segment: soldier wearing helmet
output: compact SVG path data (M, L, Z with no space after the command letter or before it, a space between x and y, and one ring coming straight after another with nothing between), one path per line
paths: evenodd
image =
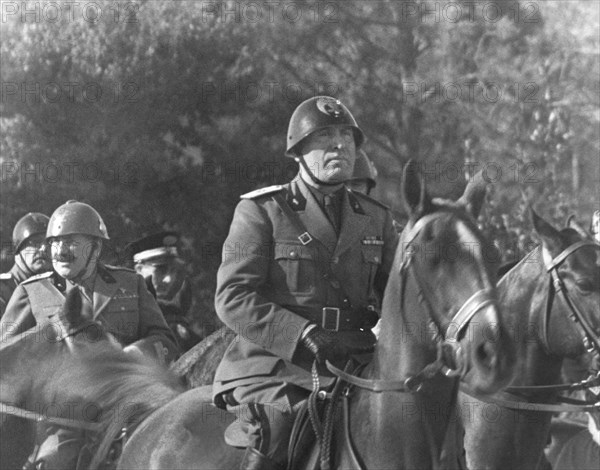
M45 237L49 219L46 215L39 213L28 213L19 220L14 227L12 235L15 263L9 272L0 274L0 317L2 317L8 302L18 284L34 275L51 270L51 265L45 241Z
M185 263L179 255L178 245L180 238L178 232L166 231L146 236L127 245L126 251L133 261L135 270L144 277L148 286L155 294L157 302L169 326L175 335L181 351L185 352L200 341L200 337L192 330L187 316L192 304L192 293L190 280L187 275Z
M301 103L291 116L287 138L286 155L299 163L299 174L288 184L261 189L241 196L223 250L222 264L218 270L215 303L217 314L223 322L239 333L226 352L216 372L213 389L215 404L240 412L238 423L248 442L241 468L254 470L285 468L287 449L295 414L312 389L311 365L316 361L322 385L331 383L331 375L324 367L325 359L342 366L351 355L372 350L375 339L370 330L377 321L381 299L398 240L389 210L377 201L349 189L343 184L352 177L357 152L364 140L363 133L347 107L337 99L318 95Z
M377 171L373 163L361 148L357 153L357 157L352 178L345 184L353 190L370 196L372 190L376 185Z
M55 210L49 221L45 237L50 246L52 263L54 271L34 276L19 285L8 303L5 314L0 323L1 342L27 330L54 321L57 312L64 302L66 293L73 289L78 289L82 299L83 314L103 325L124 347L125 351L152 355L159 361L168 363L176 358L178 350L174 336L167 325L155 300L146 287L144 279L132 270L105 265L99 260L103 244L109 237L105 224L96 210L88 204L75 201L69 201ZM74 468L84 439L80 431L52 426L45 432L48 437L30 459L30 468Z

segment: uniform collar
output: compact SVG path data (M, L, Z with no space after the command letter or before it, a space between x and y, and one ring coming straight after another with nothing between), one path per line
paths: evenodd
M306 183L298 176L291 184L291 193L299 203L291 206L298 215L310 235L321 242L330 252L333 252L337 243L337 235L333 227L324 212L321 205Z
M290 185L290 196L292 200L291 206L297 213L310 235L321 242L331 252L337 257L360 240L364 233L371 223L371 218L366 212L356 196L344 186L342 190L341 205L341 225L339 237L323 211L319 203L306 183L298 176Z
M95 282L97 277L97 272L95 269L88 277L83 280L79 282L73 282L68 280L67 283L70 287L76 286L83 290L90 300L92 300L92 296L94 291ZM67 290L70 290L69 286Z

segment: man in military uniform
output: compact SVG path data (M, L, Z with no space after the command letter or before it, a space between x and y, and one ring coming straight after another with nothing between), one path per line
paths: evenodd
M73 289L80 290L83 306L83 314L103 325L129 352L153 356L163 362L169 362L177 356L178 352L175 340L143 278L131 270L104 265L99 260L103 242L109 238L105 224L95 209L88 205L77 201L69 201L55 210L48 224L46 239L51 248L51 257L54 271L32 277L18 286L9 302L4 316L0 322L1 342L32 328L40 327L48 322L56 321L56 314L64 302L66 293ZM46 432L48 437L34 455L32 468L59 469L75 468L80 448L84 442L80 431L50 426Z
M372 190L376 185L377 171L373 163L362 149L358 149L352 178L346 182L346 185L353 190L369 196Z
M39 213L28 213L17 222L13 230L12 238L15 256L14 264L9 272L0 274L0 317L3 316L6 306L14 291L19 284L34 275L52 270L45 240L46 231L49 219L46 215Z
M191 284L186 272L185 262L180 258L177 245L181 236L176 232L164 231L144 237L129 244L125 249L133 259L135 270L144 277L148 286L155 294L157 302L167 323L175 335L181 351L185 352L200 341L200 337L191 329L189 320L186 316L191 308L192 300L192 293Z
M398 240L389 210L377 201L348 189L344 184L352 175L357 150L363 142L364 136L351 113L339 100L330 97L318 96L301 103L291 116L287 138L287 156L295 159L300 165L299 175L288 184L266 188L243 195L236 209L224 247L222 263L218 272L215 306L221 320L239 334L229 347L216 373L213 392L216 404L235 411L240 406L245 412L240 413L249 441L241 467L252 470L283 468L287 458L287 447L295 414L312 387L310 368L314 359L318 363L322 384L327 385L333 380L323 365L326 359L341 366L351 354L372 351L375 339L370 329L377 323L379 307Z

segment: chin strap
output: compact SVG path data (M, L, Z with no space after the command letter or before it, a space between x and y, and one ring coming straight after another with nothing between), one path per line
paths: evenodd
M23 259L22 250L21 252L20 250L18 254L21 261L19 264L19 267L24 268L24 269L27 273L28 278L37 274L37 273L32 270L26 262L24 258Z
M308 175L312 182L318 185L331 187L336 186L342 185L345 181L333 182L327 182L320 179L315 176L306 163L303 157L295 157L296 161L302 166Z
M69 280L74 283L80 284L84 277L87 273L90 266L91 261L95 258L97 253L98 258L100 254L98 250L99 250L99 245L97 239L94 242L94 248L90 254L84 266L78 274Z

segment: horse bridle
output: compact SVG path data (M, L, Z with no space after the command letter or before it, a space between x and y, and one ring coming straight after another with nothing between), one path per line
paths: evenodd
M489 305L493 305L496 301L492 298L488 289L482 289L474 293L451 318L446 332L442 334L441 328L434 319L431 306L423 294L418 277L414 272L412 260L416 252L409 249L411 244L424 227L440 217L443 213L437 212L420 217L412 227L405 229L399 242L404 250L404 256L400 268L400 272L402 276L402 285L400 295L400 301L402 306L404 295L405 287L408 274L412 273L419 288L418 296L426 306L430 322L434 325L436 332L434 339L443 337L443 341L437 341L437 356L435 361L427 365L418 373L403 380L366 379L346 372L327 362L328 370L343 380L360 388L374 392L396 392L411 393L418 392L425 381L440 373L448 377L463 377L467 372L464 362L460 367L455 369L448 365L445 358L444 349L450 347L455 356L460 350L458 339L477 312ZM459 325L448 335L449 327L454 324Z
M469 395L487 402L496 404L510 409L525 410L534 405L535 411L556 412L571 412L598 411L600 407L600 402L593 402L565 397L558 397L560 404L548 403L536 403L523 400L522 394L533 393L549 393L568 392L591 389L600 386L600 371L597 371L595 377L593 374L587 379L580 382L567 384L519 386L511 386L499 393L501 397L486 397L473 393L465 384L461 384L461 390ZM600 339L574 299L569 295L565 284L558 271L559 266L573 253L583 247L590 246L596 249L600 249L600 244L587 240L581 240L564 249L560 254L553 258L547 249L542 246L542 255L545 268L550 275L550 290L545 314L542 317L542 345L547 354L552 354L548 339L548 325L552 307L553 292L559 293L568 308L568 316L581 333L586 351L600 357Z
M581 310L574 298L570 297L565 284L558 271L559 266L573 253L583 247L590 246L596 249L600 249L600 244L587 240L581 240L569 246L553 259L546 248L542 246L542 253L543 261L547 271L551 276L550 282L553 287L555 292L561 296L568 308L568 316L580 330L582 334L584 346L588 353L593 353L600 356L600 338L586 317ZM552 291L550 291L545 315L542 317L542 341L546 352L551 353L551 351L548 340L548 324L549 318L552 308Z

